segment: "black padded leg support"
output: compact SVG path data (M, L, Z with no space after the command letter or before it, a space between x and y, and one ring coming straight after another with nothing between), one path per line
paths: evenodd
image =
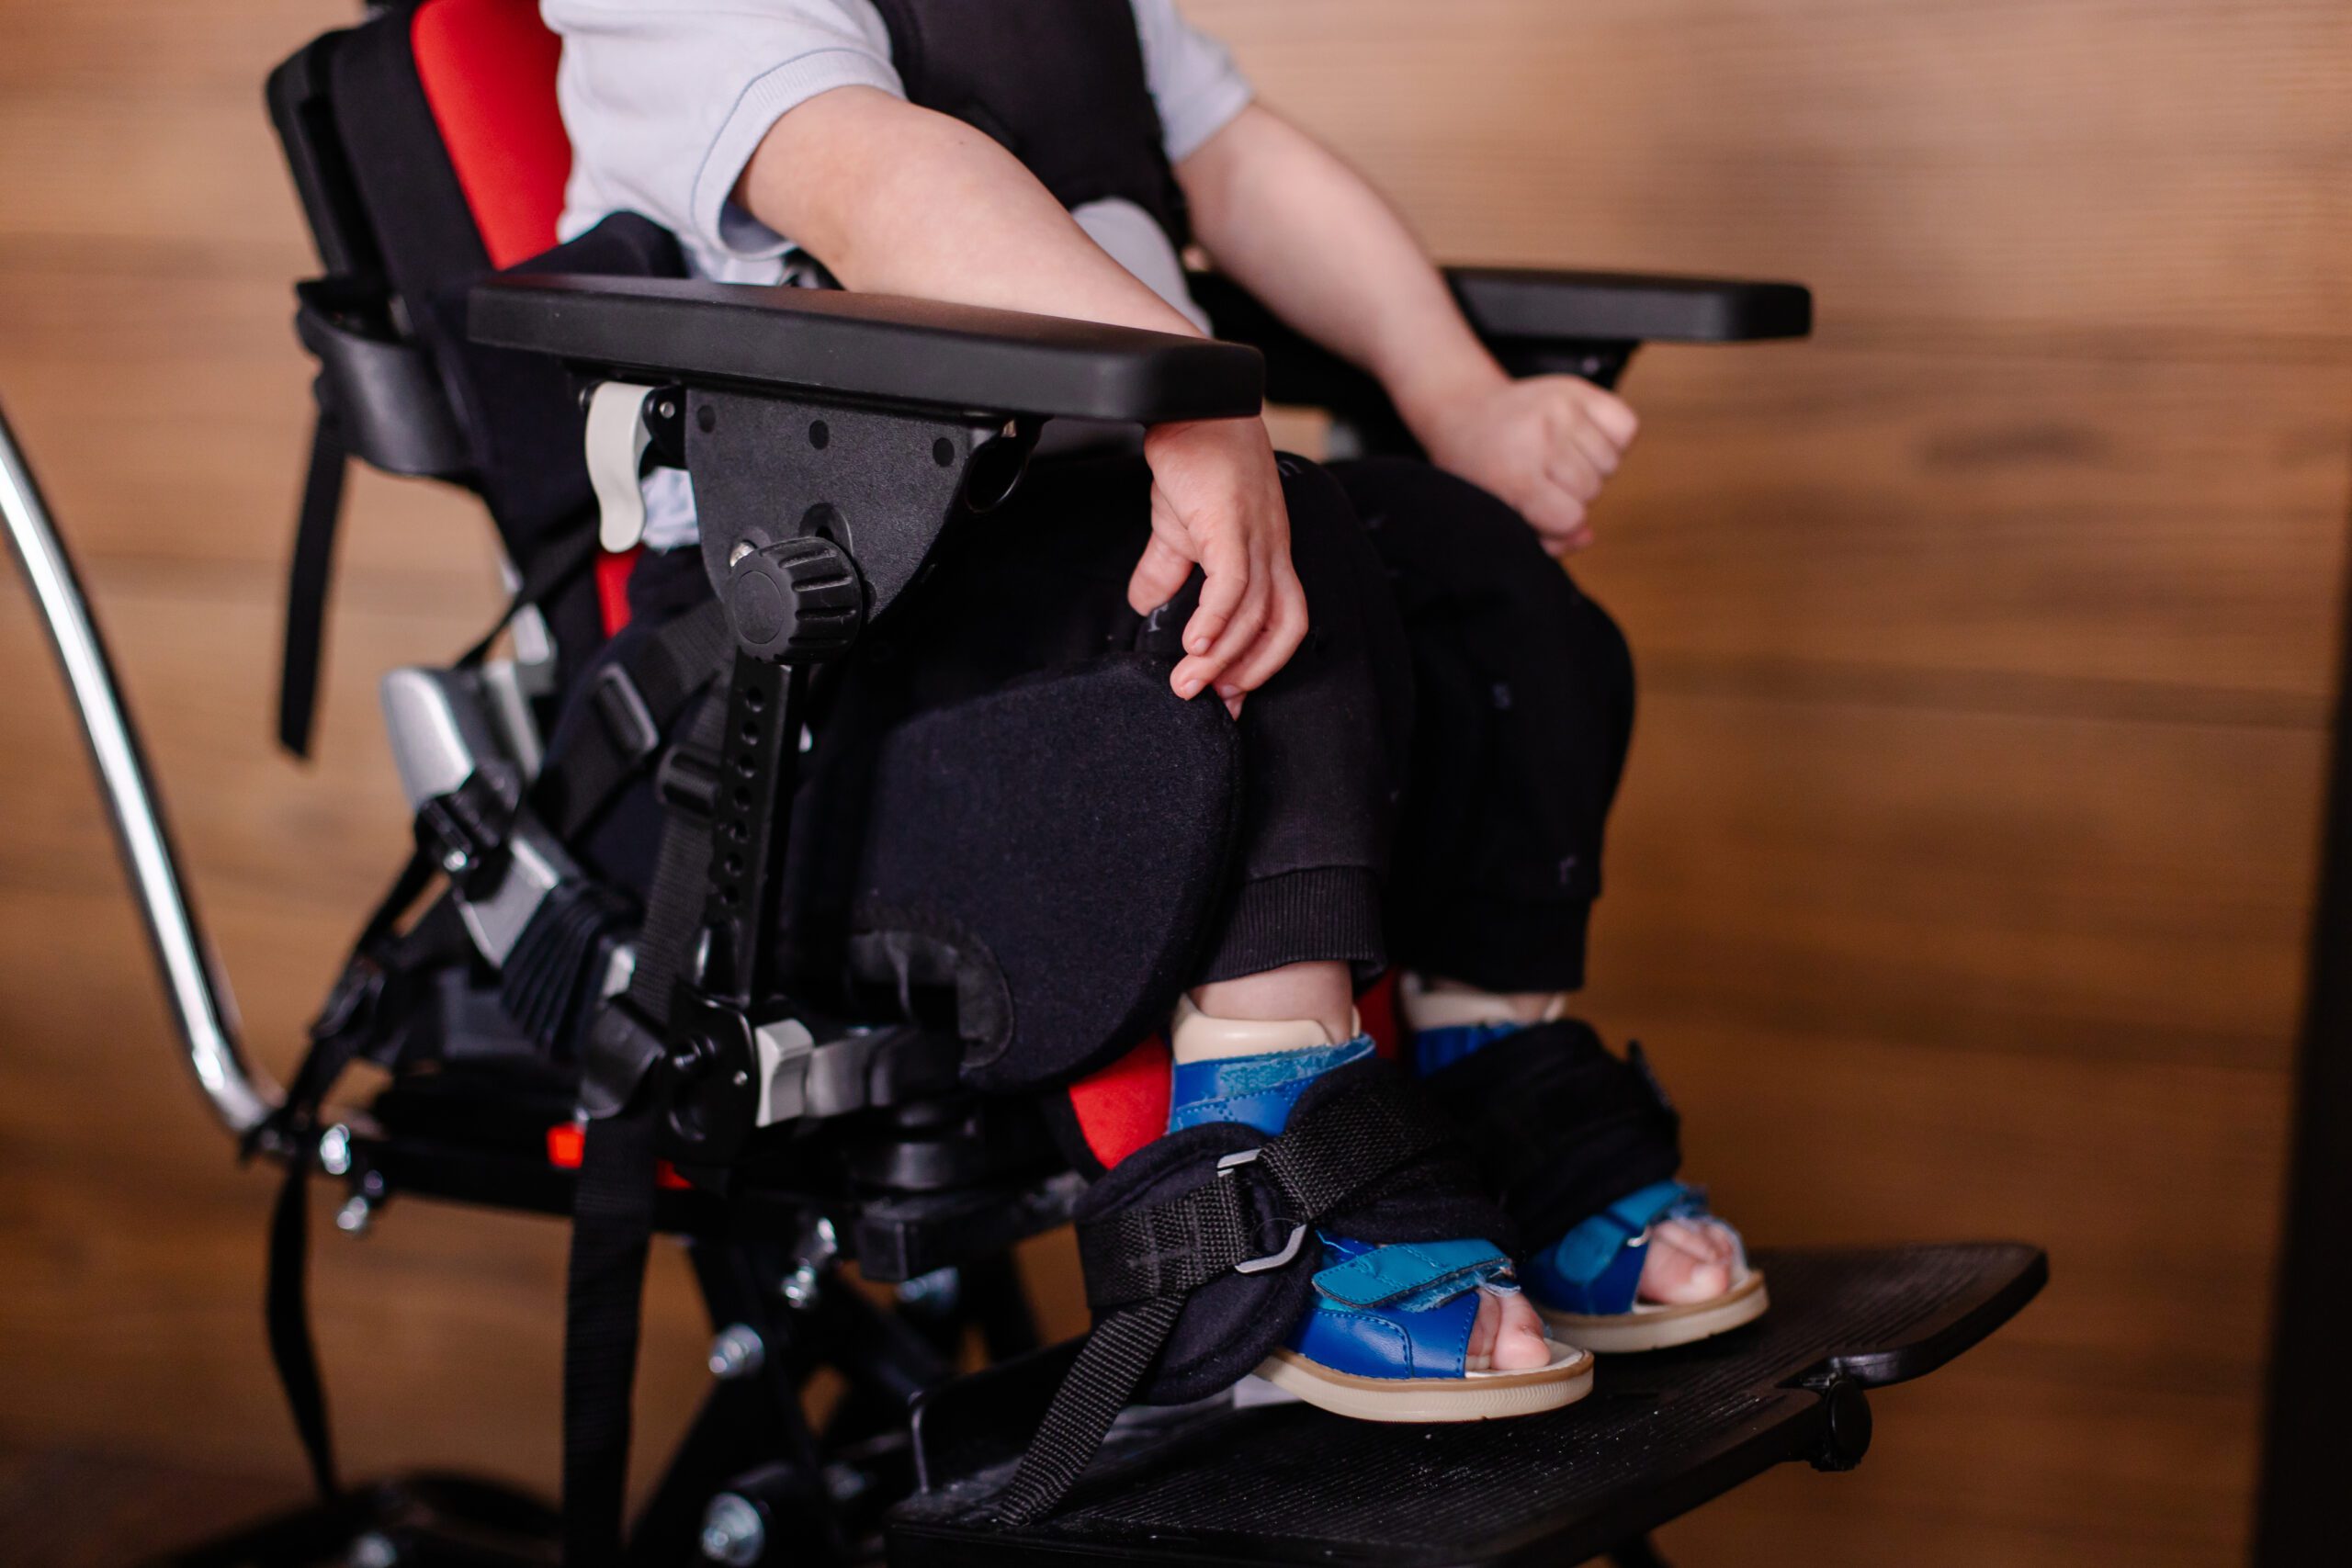
M1524 1244L1542 1245L1617 1199L1673 1175L1679 1166L1679 1118L1657 1083L1638 1043L1622 1059L1609 1051L1588 1024L1570 1020L1523 1029L1501 1038L1422 1080L1429 1091L1461 1122Z

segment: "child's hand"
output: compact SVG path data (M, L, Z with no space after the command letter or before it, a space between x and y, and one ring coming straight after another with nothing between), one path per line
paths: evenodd
M1639 424L1631 408L1613 394L1577 377L1544 376L1497 384L1481 395L1454 399L1422 436L1434 461L1510 502L1536 530L1547 553L1556 557L1585 547L1594 538L1586 513L1634 437Z
M1255 418L1163 424L1148 432L1144 452L1152 472L1151 536L1130 579L1129 603L1144 615L1175 597L1197 563L1206 574L1199 604L1182 636L1185 655L1171 674L1171 687L1184 700L1212 685L1238 716L1243 694L1261 685L1282 668L1301 642L1309 625L1305 595L1291 562L1286 506L1269 436Z

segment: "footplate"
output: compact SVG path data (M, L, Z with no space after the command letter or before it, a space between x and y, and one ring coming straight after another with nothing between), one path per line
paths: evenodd
M2000 1243L1759 1253L1774 1305L1756 1325L1680 1349L1603 1359L1589 1399L1547 1416L1452 1426L1400 1427L1349 1421L1298 1404L1238 1407L1228 1399L1174 1412L1129 1411L1072 1496L1045 1522L1012 1530L989 1523L989 1507L1073 1352L1065 1346L959 1381L925 1397L916 1412L916 1443L926 1490L895 1511L888 1538L893 1568L1001 1563L1310 1563L1452 1564L1584 1561L1672 1519L1785 1460L1849 1469L1868 1447L1871 1416L1863 1390L1924 1376L1991 1334L2031 1299L2048 1279L2045 1255L2030 1245Z

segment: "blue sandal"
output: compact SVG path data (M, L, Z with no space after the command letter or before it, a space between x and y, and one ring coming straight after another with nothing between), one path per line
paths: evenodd
M1749 1267L1737 1231L1708 1212L1703 1190L1671 1179L1645 1186L1571 1227L1558 1242L1532 1253L1521 1270L1528 1296L1544 1320L1571 1343L1602 1353L1642 1351L1690 1343L1751 1323L1769 1308L1764 1275ZM1702 1302L1671 1304L1643 1302L1636 1298L1654 1224L1676 1220L1715 1229L1732 1243L1731 1283L1724 1292Z
M1604 1353L1648 1350L1690 1343L1752 1323L1770 1306L1763 1274L1749 1266L1738 1233L1709 1212L1703 1190L1673 1178L1679 1162L1679 1121L1635 1044L1623 1059L1610 1053L1588 1025L1564 1016L1565 997L1542 1021L1524 1025L1473 1016L1491 999L1406 992L1401 1000L1422 1028L1410 1035L1415 1072L1468 1130L1521 1235L1556 1237L1520 1258L1520 1282L1547 1325L1572 1344ZM1653 1226L1671 1220L1710 1227L1732 1243L1731 1283L1705 1302L1668 1304L1637 1299Z
M1482 1292L1516 1292L1510 1257L1487 1240L1454 1240L1374 1245L1318 1231L1312 1239L1322 1248L1311 1306L1275 1351L1257 1366L1258 1376L1308 1403L1354 1418L1397 1422L1456 1422L1532 1414L1575 1403L1590 1391L1594 1358L1583 1348L1550 1340L1551 1359L1544 1367L1507 1371L1472 1365L1467 1349ZM1314 1078L1374 1055L1368 1035L1335 1046L1286 1039L1297 1024L1233 1024L1203 1019L1186 1006L1178 1029L1214 1028L1238 1048L1234 1054L1178 1064L1172 1083L1170 1132L1213 1121L1245 1123L1271 1135L1282 1133L1292 1107Z

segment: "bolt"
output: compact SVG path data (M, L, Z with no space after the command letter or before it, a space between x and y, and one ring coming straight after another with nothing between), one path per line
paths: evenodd
M814 1306L820 1294L820 1280L817 1269L809 1263L802 1262L795 1267L786 1277L780 1288L784 1301L795 1310L805 1311Z
M348 1126L339 1123L329 1127L322 1136L319 1144L318 1156L321 1168L327 1174L339 1177L347 1174L352 1166L351 1135Z
M372 1204L366 1196L355 1195L339 1209L334 1218L336 1228L347 1235L359 1235L366 1234L370 1225L372 1218Z
M368 1531L352 1540L346 1561L348 1568L392 1568L399 1559L398 1547L389 1537L379 1531Z
M897 1286L896 1294L900 1303L945 1311L952 1310L960 1293L960 1273L955 1267L945 1267L913 1277Z
M713 1376L721 1380L735 1380L750 1376L760 1371L764 1361L764 1345L759 1334L747 1324L737 1323L725 1327L713 1340L707 1358L707 1366Z
M712 1499L706 1512L698 1542L705 1559L737 1568L751 1568L760 1561L764 1550L764 1526L757 1511L745 1498L731 1493L723 1493Z
M471 863L470 858L466 852L460 849L451 849L442 857L441 863L445 872L452 875L458 875L466 872Z
M676 416L676 404L670 400L664 400L657 406L658 417L665 421L671 420Z

